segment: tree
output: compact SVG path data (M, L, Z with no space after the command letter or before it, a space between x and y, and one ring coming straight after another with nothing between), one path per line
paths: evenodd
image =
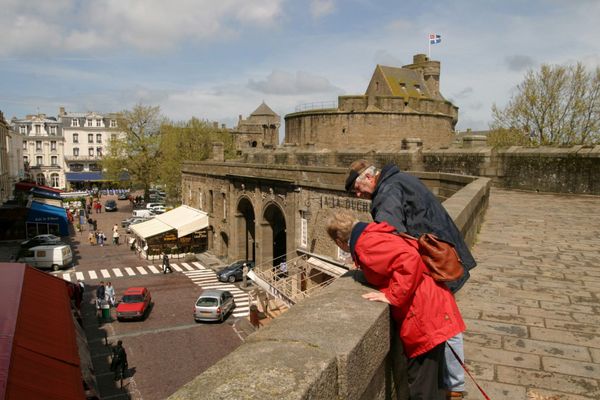
M600 142L600 67L589 73L582 64L578 63L574 66L559 66L543 65L538 72L528 71L523 82L516 87L516 91L505 108L501 109L494 104L492 108L493 120L491 125L492 131L518 132L535 144L553 145L595 144Z
M117 180L123 172L127 172L133 185L142 186L146 197L151 184L158 179L158 161L161 155L160 144L160 128L162 120L159 107L146 106L138 104L132 110L124 110L118 119L118 128L119 134L110 142L108 154L103 160L103 167L111 179Z
M189 121L176 123L170 122L164 123L161 127L161 134L160 147L162 156L160 162L158 174L160 178L160 182L165 184L168 196L172 199L181 199L181 170L183 161L201 161L210 157L213 142L219 141L224 143L226 159L234 155L234 148L232 136L228 131L213 127L208 122L193 118Z

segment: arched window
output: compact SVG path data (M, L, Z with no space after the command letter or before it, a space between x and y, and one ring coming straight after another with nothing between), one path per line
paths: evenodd
M43 173L40 173L36 175L36 183L39 185L45 185L46 183L45 181L45 177Z
M59 174L55 173L53 173L50 178L51 180L51 186L56 188L59 187Z

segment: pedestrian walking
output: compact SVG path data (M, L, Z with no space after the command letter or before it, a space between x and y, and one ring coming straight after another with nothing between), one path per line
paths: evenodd
M99 244L101 247L103 246L106 239L106 237L102 231L99 231L98 236L98 240Z
M390 314L398 327L396 336L401 340L407 360L407 374L410 399L443 400L447 397L444 383L440 379L444 364L445 341L464 331L466 328L453 295L445 284L436 281L428 274L428 270L417 250L418 245L415 240L407 239L396 234L396 228L385 222L360 223L349 211L338 211L332 215L326 225L327 232L338 247L351 255L356 266L363 271L364 277L377 291L363 294L362 297L370 301L382 302L390 305Z
M115 290L110 281L106 283L105 292L105 296L106 300L111 307L114 307L116 303L115 300Z
M119 228L117 224L116 223L113 227L113 235L112 233L113 239L113 244L115 245L119 245L119 239L120 235L119 232Z
M126 378L128 370L128 364L126 351L122 345L122 340L118 340L117 345L113 350L113 355L110 368L114 373L114 381L121 379Z
M163 274L166 274L168 270L168 272L172 273L172 270L170 266L170 263L168 255L163 250L162 264L163 270Z
M96 241L95 234L94 232L90 231L88 235L88 240L90 244L91 245L93 246L94 245Z
M435 196L418 178L400 171L397 166L390 164L379 170L371 163L365 160L357 160L351 164L345 186L346 190L360 198L371 199L371 216L375 222L385 222L394 227L397 232L405 232L414 237L427 233L432 233L442 240L453 244L464 267L464 276L458 280L446 284L452 293L456 293L464 284L470 275L469 270L475 267L476 263L460 232L441 203ZM443 378L449 397L456 399L462 398L465 389L464 370L454 355L450 347L464 360L463 338L461 332L454 337L448 339L445 351L445 367Z
M104 283L102 280L99 285L96 289L96 308L98 312L100 312L102 304L105 300L105 293L106 295Z

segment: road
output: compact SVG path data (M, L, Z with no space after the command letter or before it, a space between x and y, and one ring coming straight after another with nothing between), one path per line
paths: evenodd
M70 243L74 251L76 266L72 269L53 272L55 276L74 282L78 279L85 281L86 289L82 311L83 322L102 398L114 399L129 398L151 400L165 398L240 345L243 335L238 325L248 311L248 298L245 292L230 284L218 283L214 272L198 262L173 260L172 265L175 273L162 275L159 265L140 258L125 245L116 246L111 244L112 228L117 223L123 241L127 237L119 222L132 214L131 205L126 201L118 201L118 212L92 214L98 222L98 229L103 231L108 238L108 243L103 246L89 244L86 230L71 237ZM154 304L147 318L142 321L118 322L115 318L115 311L111 309L113 321L105 322L99 319L95 307L95 290L101 280L113 282L118 299L125 289L132 286L145 286L150 290ZM238 307L225 323L196 323L192 317L192 310L196 299L204 287L222 287L233 291ZM127 352L131 377L123 381L123 388L113 380L113 374L109 371L110 359L110 345L114 346L120 338ZM103 196L102 202L113 197Z

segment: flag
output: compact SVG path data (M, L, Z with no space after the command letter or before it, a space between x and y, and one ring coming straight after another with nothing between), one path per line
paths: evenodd
M429 44L437 44L441 42L441 35L435 34L429 34Z

